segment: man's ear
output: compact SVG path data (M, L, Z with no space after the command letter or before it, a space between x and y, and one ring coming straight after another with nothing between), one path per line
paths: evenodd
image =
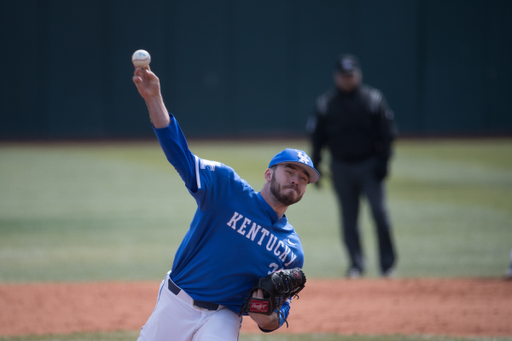
M272 178L273 170L271 168L267 168L264 174L266 182L270 182Z

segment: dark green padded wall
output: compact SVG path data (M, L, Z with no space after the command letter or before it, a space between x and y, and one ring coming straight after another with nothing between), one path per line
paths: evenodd
M9 8L0 14L4 55L11 55L3 69L3 79L1 83L0 139L45 138L135 138L152 136L145 106L131 81L133 70L129 57L137 49L147 49L153 57L151 67L159 76L168 109L175 114L188 136L221 137L291 136L304 135L307 118L312 113L316 97L331 87L335 55L347 52L355 53L361 60L365 82L381 89L395 113L400 132L413 134L512 133L512 117L508 103L512 73L512 2L507 0L288 0L274 1L198 0L150 1L116 0L67 1L63 0L21 0L9 3Z

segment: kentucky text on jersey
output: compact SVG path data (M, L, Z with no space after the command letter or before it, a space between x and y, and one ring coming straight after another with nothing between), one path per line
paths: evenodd
M288 255L290 255L289 262L283 264L288 267L297 257L285 243L281 240L278 241L277 237L264 228L235 211L234 214L227 224L239 233L254 242L256 238L258 246L264 246L264 239L269 236L266 246L266 250L272 252L283 262L287 259ZM242 222L238 228L237 223L244 218ZM252 227L250 225L252 221ZM251 228L247 231L249 227ZM258 235L258 238L255 237Z

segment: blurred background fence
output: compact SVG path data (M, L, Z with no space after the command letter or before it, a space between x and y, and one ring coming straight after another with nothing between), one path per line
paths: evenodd
M1 13L3 61L4 65L1 85L0 139L137 138L152 136L144 104L131 81L133 69L130 58L135 49L147 49L152 55L152 69L161 79L164 97L170 111L176 114L187 136L216 137L304 136L307 118L312 113L316 97L331 87L334 62L337 54L351 52L361 59L365 82L382 90L395 113L401 134L511 134L512 116L508 97L512 89L512 0L269 0L251 1L221 0L146 0L21 0L8 2Z

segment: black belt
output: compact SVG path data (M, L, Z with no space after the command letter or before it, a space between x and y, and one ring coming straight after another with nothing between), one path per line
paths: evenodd
M211 310L217 310L220 304L216 304L209 302L194 300L193 301L194 306L204 309ZM181 290L180 288L175 285L173 281L169 278L168 283L168 287L171 292L176 295L178 295Z

